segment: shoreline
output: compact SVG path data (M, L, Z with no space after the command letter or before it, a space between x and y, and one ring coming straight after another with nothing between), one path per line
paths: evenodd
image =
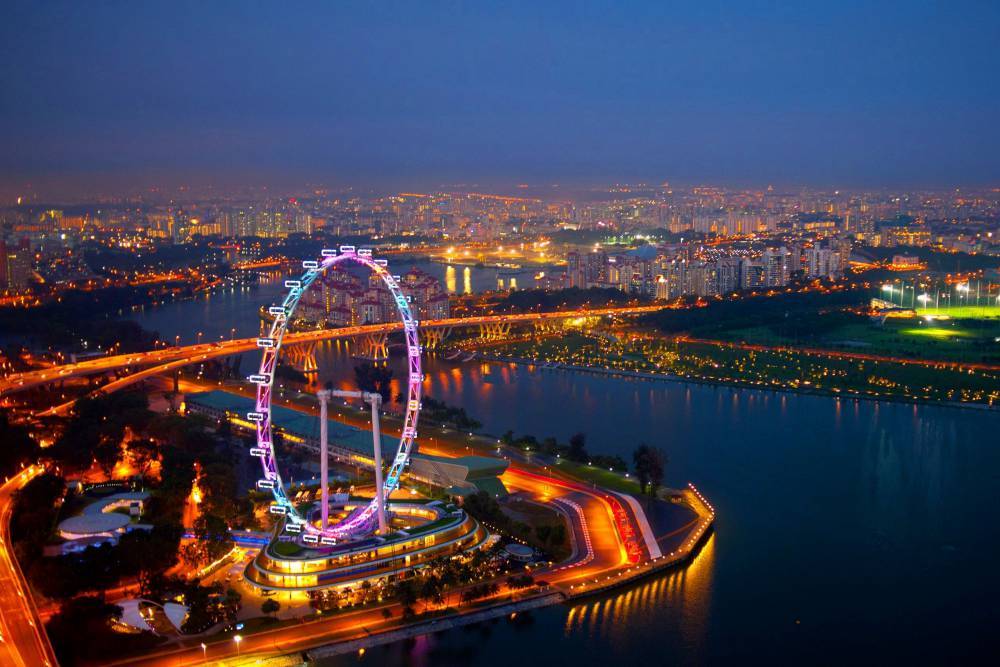
M363 637L328 643L301 652L309 661L350 653L451 629L479 623L526 611L562 604L573 604L580 599L612 593L620 588L634 585L643 580L688 565L714 533L715 512L693 486L684 492L689 504L699 517L697 525L691 529L681 547L676 551L595 580L590 585L582 584L571 586L569 591L554 589L544 590L520 600L499 601L474 611L456 611L446 617L428 620L402 627L373 632Z
M732 382L680 376L673 374L618 370L542 361L521 357L504 357L477 352L476 359L487 362L508 363L527 366L533 366L539 369L587 373L595 375L664 382L687 383L750 390L851 400L879 401L916 405L969 410L976 410L989 413L1000 411L1000 406L992 406L982 403L967 403L924 400L899 396L884 396L874 397L851 393L842 393L811 389L796 389L784 387L764 387L748 383Z

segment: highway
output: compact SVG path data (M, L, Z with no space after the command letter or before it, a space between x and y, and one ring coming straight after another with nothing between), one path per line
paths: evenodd
M0 380L0 396L68 379L135 367L170 364L180 366L258 349L256 337L183 346L164 347L147 352L107 356L10 375ZM449 328L504 323L516 323L613 315L634 315L660 311L668 306L663 305L623 307L486 316L422 321L420 329ZM284 336L283 346L327 340L402 331L401 321L379 324L365 325L289 333Z
M34 604L30 591L14 556L10 535L10 523L15 493L34 477L44 471L43 466L32 466L0 486L0 632L2 636L0 643L0 665L31 667L55 665L56 660Z

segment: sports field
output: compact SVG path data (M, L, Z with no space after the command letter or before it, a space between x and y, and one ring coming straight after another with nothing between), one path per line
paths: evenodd
M1000 305L990 305L988 306L981 305L977 306L958 306L935 308L934 307L917 309L917 314L921 316L933 316L947 317L953 319L1000 319Z

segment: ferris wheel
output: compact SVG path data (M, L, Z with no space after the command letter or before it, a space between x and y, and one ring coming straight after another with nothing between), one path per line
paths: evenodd
M274 317L268 335L257 339L257 345L263 352L259 371L247 378L257 386L255 410L247 414L247 419L256 424L256 446L249 452L260 459L264 475L257 483L258 488L270 490L274 496L271 512L286 515L286 531L303 534L303 540L314 543L332 544L344 538L370 533L376 528L384 510L379 504L380 498L387 498L399 487L400 477L408 463L417 434L422 379L418 323L412 314L407 296L403 294L399 286L400 277L389 274L386 260L372 258L371 250L342 245L337 249L323 249L319 260L302 261L304 272L298 279L284 281L288 292L281 304L268 309L269 314ZM275 371L278 365L284 335L302 296L327 269L340 264L357 264L365 267L380 278L389 291L403 326L408 362L407 391L404 422L399 444L379 494L370 503L358 507L339 522L331 525L315 525L297 510L286 494L279 470L272 435L272 396ZM375 453L379 452L380 442L375 441Z

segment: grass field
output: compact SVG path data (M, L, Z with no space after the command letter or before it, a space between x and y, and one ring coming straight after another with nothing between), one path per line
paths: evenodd
M813 337L801 338L783 334L780 323L773 328L765 326L751 327L726 331L713 337L756 344L777 346L827 348L832 350L862 352L887 356L973 362L1000 363L1000 344L996 340L1000 335L1000 312L996 318L973 318L953 316L949 319L936 319L928 321L926 317L890 318L883 322L874 322L860 316L853 321L841 322Z
M1000 319L1000 305L994 305L990 306L959 306L936 308L921 308L916 311L919 316L938 316L947 317L953 319Z

